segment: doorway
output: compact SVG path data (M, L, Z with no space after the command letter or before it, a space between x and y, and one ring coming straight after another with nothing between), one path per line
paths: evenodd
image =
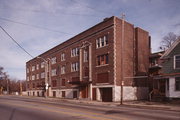
M100 92L101 96L103 102L112 102L112 88L100 88Z

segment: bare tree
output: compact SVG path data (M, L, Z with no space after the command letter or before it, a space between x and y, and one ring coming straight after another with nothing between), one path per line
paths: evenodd
M8 86L9 78L9 77L5 71L4 73L4 68L0 66L0 94L2 94L2 91L5 90L9 92Z
M172 32L170 32L165 36L164 36L161 42L161 44L159 48L161 49L159 50L165 50L171 47L173 42L177 40L178 36Z

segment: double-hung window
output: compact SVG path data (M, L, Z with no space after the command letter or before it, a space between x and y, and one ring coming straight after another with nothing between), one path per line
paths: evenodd
M39 79L39 74L36 74L36 79Z
M32 80L35 80L35 75L32 75Z
M71 57L74 57L79 55L79 48L75 48L71 49Z
M180 77L175 77L175 89L176 91L180 91Z
M44 68L45 66L45 62L42 62L41 64L41 68Z
M71 64L71 72L74 72L79 70L79 63L77 62L75 62Z
M41 78L45 78L45 72L44 72L42 73L41 74Z
M39 64L37 64L36 67L37 71L39 68Z
M65 66L61 66L61 74L65 74Z
M108 64L109 63L109 59L108 61L109 57L108 54L105 54L97 56L97 64L98 66Z
M62 53L61 56L61 61L65 61L65 53Z
M56 76L57 74L56 69L52 69L51 74L52 76Z
M32 66L32 71L35 71L35 66Z
M107 35L103 35L105 36L100 37L97 39L96 40L96 48L100 48L108 45L108 39Z
M174 58L174 69L180 69L180 55L175 55Z
M88 54L87 50L84 50L84 62L88 62Z
M51 58L51 64L55 64L56 62L56 57L52 57L54 58Z

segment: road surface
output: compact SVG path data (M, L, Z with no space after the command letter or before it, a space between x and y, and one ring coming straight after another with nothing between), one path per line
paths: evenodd
M137 108L125 106L114 106L94 105L68 102L60 100L56 100L46 99L34 97L9 96L8 96L0 96L0 120L155 120L153 119L160 120L180 120L180 113L177 111L162 110L158 110L147 108Z

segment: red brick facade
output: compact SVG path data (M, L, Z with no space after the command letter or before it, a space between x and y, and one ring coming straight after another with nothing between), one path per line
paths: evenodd
M48 61L49 59L56 58L55 63L50 65L50 72L52 69L54 73L49 74L50 78L48 81L51 86L53 92L53 96L56 95L56 97L85 98L96 100L109 101L118 101L119 97L115 92L118 91L122 80L122 78L124 82L124 86L133 86L134 80L133 78L125 78L128 77L133 77L139 74L146 75L149 64L149 55L150 51L149 38L149 33L139 28L136 28L131 24L125 21L122 27L122 20L114 16L109 18L87 30L81 33L57 46L38 56ZM30 96L32 91L37 92L38 88L40 92L41 88L36 86L45 84L45 79L41 77L41 73L45 71L45 68L41 68L41 63L43 60L39 58L34 58L26 63L26 67L29 72L27 72L27 83L28 89ZM107 91L109 91L110 96L107 99L106 96ZM61 55L63 52L65 60L62 61ZM123 49L122 46L122 35L124 35L123 42ZM33 66L35 66L35 70L31 71ZM35 79L31 80L33 75L35 75ZM124 34L122 34L122 28L124 28ZM144 78L141 82L147 82ZM37 64L39 64L39 68L37 71ZM122 67L123 68L123 79L122 77ZM37 79L37 74L39 74L39 79ZM77 50L73 48L78 48L79 50L75 51ZM141 87L145 87L144 83ZM32 87L34 83L35 88ZM96 98L92 97L96 95ZM63 71L63 67L64 67L64 74Z

